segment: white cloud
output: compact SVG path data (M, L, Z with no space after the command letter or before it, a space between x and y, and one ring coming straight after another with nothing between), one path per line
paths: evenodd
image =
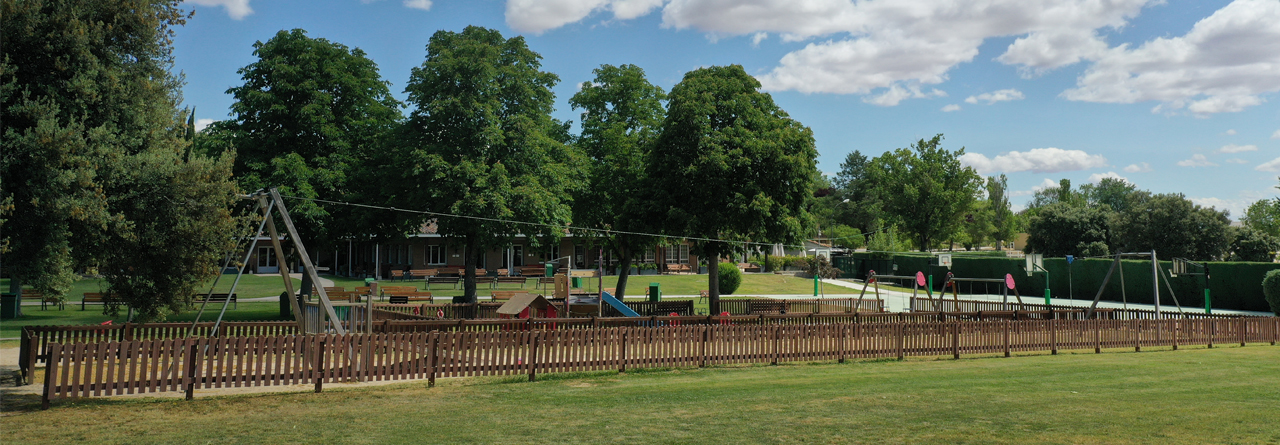
M232 19L236 20L240 20L254 12L249 5L249 0L186 0L192 3L203 6L220 6L224 8Z
M581 20L597 11L607 10L612 12L615 19L627 20L645 15L663 4L663 0L508 0L505 15L507 24L517 31L539 33Z
M768 37L768 33L762 32L758 32L752 36L752 47L758 47L760 43Z
M1083 59L1095 59L1108 49L1108 45L1098 37L1094 29L1069 28L1034 32L1017 40L1007 48L1006 52L996 59L1000 62L1011 65L1020 65L1019 71L1023 78L1035 77L1054 69L1079 62Z
M1280 130L1276 130L1271 136L1270 139L1280 139Z
M1223 112L1236 112L1263 102L1262 94L1280 91L1280 76L1276 73L1280 62L1280 2L1272 0L1236 0L1195 24L1185 36L1154 39L1134 48L1124 45L1109 49L1079 77L1076 88L1065 91L1062 96L1070 100L1109 103L1161 102L1152 112L1174 111L1184 109L1201 116Z
M1074 171L1107 166L1107 159L1101 155L1092 155L1080 150L1065 150L1051 147L1049 148L1038 148L1023 152L1013 151L990 158L978 153L965 153L960 159L963 164L973 167L980 173L985 174L997 172L1012 172L1029 171L1037 173Z
M1244 213L1244 209L1253 201L1246 199L1225 199L1213 197L1189 197L1188 199L1197 205L1204 207L1211 207L1217 210L1227 210L1232 215L1236 215L1237 220Z
M1148 163L1144 162L1138 164L1131 164L1123 169L1124 171L1130 173L1149 172L1153 170Z
M1032 193L1042 191L1050 188L1054 188L1059 187L1060 183L1059 181L1055 181L1049 178L1044 178L1042 182L1038 185L1032 187Z
M1265 163L1259 165L1255 167L1255 170L1260 171L1276 172L1280 172L1280 157L1272 160Z
M1229 129L1223 134L1230 135L1236 135L1237 133L1238 132L1234 129Z
M1128 178L1124 177L1113 171L1110 171L1105 173L1099 173L1091 174L1088 179L1090 183L1096 183L1100 182L1103 178L1113 178L1118 179L1125 182L1132 183Z
M1177 162L1177 166L1190 167L1206 167L1217 166L1218 164L1211 162L1202 154L1195 154L1189 159Z
M1023 93L1015 89L1005 89L989 93L985 93L978 95L969 97L965 99L965 103L976 104L980 102L986 102L988 106L998 102L1019 100L1024 99Z
M957 111L961 110L961 106L957 104L950 104L941 108L941 111L946 112L950 112Z
M1249 162L1245 160L1238 158L1233 158L1232 159L1228 159L1224 162L1230 163L1239 164L1246 164Z
M430 10L433 4L431 0L404 0L403 5L410 8L424 10Z
M196 133L202 131L209 125L214 122L214 119L197 119L194 124Z
M1237 153L1253 151L1257 151L1258 147L1254 145L1250 145L1238 146L1233 144L1229 144L1220 148L1215 152L1222 153Z
M944 92L936 89L923 93L917 85L909 86L905 88L895 84L881 94L863 99L863 102L883 106L895 106L903 100L909 98L944 97L948 95Z

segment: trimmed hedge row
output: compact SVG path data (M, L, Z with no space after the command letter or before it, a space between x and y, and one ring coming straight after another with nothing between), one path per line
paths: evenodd
M856 253L850 256L836 258L834 264L845 273L841 277L864 279L869 269L883 275L913 275L918 271L933 276L934 289L940 291L948 271L965 278L1002 278L1007 274L1012 274L1022 297L1043 298L1045 285L1045 273L1037 271L1030 278L1026 275L1024 259L987 256L954 256L951 269L932 265L933 257L929 255L907 253L895 255L892 260L877 260L864 253ZM1214 308L1270 312L1262 290L1262 281L1268 271L1280 269L1280 264L1251 262L1209 262L1209 286ZM1097 293L1113 261L1109 259L1092 259L1076 260L1069 266L1064 258L1045 258L1044 265L1048 272L1052 298L1070 298L1091 301ZM1152 268L1150 260L1122 260L1123 286L1120 270L1116 272L1102 293L1102 300L1152 304ZM1172 296L1162 279L1160 284L1161 305L1174 306L1174 296L1184 308L1204 310L1204 277L1180 276L1168 279L1174 292ZM974 283L971 288L975 292L1000 293L999 286ZM1171 261L1160 261L1160 273L1167 276ZM961 283L960 291L966 293L971 289L969 283Z

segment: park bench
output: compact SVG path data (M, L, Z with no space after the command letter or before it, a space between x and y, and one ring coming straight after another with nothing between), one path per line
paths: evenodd
M496 285L507 284L519 284L523 289L527 281L527 277L515 277L499 276L496 281Z
M228 302L232 303L233 309L237 307L237 294L216 293L208 294L201 293L201 294L194 294L193 302L206 302L206 298L208 302ZM85 295L87 301L89 295L87 292Z
M452 288L456 289L456 287L460 280L460 278L455 276L453 277L428 277L426 281L427 283L427 288L429 291L432 284L450 284Z
M384 298L390 295L402 295L406 293L415 292L420 290L415 286L383 286L379 288L380 299Z
M425 279L429 277L437 275L437 269L413 269L409 271L409 275L410 279Z
M540 266L527 266L523 267L518 267L518 273L522 276L528 277L531 276L543 276L545 273L545 268Z
M402 270L391 270L391 280L394 281L398 280L403 281L405 278L405 272Z
M345 291L343 292L326 292L330 302L341 302L356 303L360 302L360 296L357 292L351 291Z
M84 293L82 300L82 311L86 309L86 304L100 304L104 305L104 314L110 308L120 304L119 300L107 294L101 293Z
M757 265L749 264L751 263L738 263L738 267L741 271L746 272L761 272L761 267Z
M433 302L433 296L431 292L416 291L414 292L399 292L392 294L386 294L390 304L407 304L412 301L420 301Z
M547 284L555 285L555 277L539 277L537 287L545 290Z
M491 300L495 301L504 300L509 300L517 294L522 292L516 291L500 291L492 291L491 296Z
M438 269L438 273L439 272L437 276L455 276L453 277L461 276L465 272L464 268L458 267L446 267Z
M345 287L324 287L325 292L344 292L346 291Z
M788 303L784 301L751 301L749 304L749 309L751 314L782 314L787 312L788 307Z
M362 296L368 296L373 294L372 287L355 287L353 290Z
M21 298L25 300L40 300L42 310L45 310L50 303L56 306L61 310L65 310L65 302L57 297L49 296L45 296L44 294L32 289L23 289L22 291Z
M691 273L691 267L687 264L667 264L667 273Z
M478 273L475 279L478 289L481 284L486 284L490 288L495 288L497 281L496 282L497 277L481 276Z

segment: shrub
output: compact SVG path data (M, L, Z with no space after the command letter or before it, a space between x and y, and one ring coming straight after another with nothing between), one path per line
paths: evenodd
M719 263L719 275L718 280L720 293L725 295L732 294L738 289L742 281L742 276L740 271L735 264L729 263Z
M818 276L831 279L838 278L842 273L842 271L832 266L829 259L824 256L815 256L813 257L801 258L801 262L800 266L809 277Z
M1271 309L1275 314L1280 315L1280 269L1272 270L1266 273L1262 282L1263 292L1268 303Z

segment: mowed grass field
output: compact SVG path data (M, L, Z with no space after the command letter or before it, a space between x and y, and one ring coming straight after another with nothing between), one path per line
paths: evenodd
M323 394L302 393L199 397L195 400L130 398L59 401L49 411L38 411L38 396L7 397L3 421L7 443L569 443L1159 443L1278 443L1280 434L1280 346L1252 345L1245 347L1145 352L1070 353L1002 358L927 359L691 369L543 376L533 384L520 377L447 379L429 390L423 382L360 388L327 385Z

